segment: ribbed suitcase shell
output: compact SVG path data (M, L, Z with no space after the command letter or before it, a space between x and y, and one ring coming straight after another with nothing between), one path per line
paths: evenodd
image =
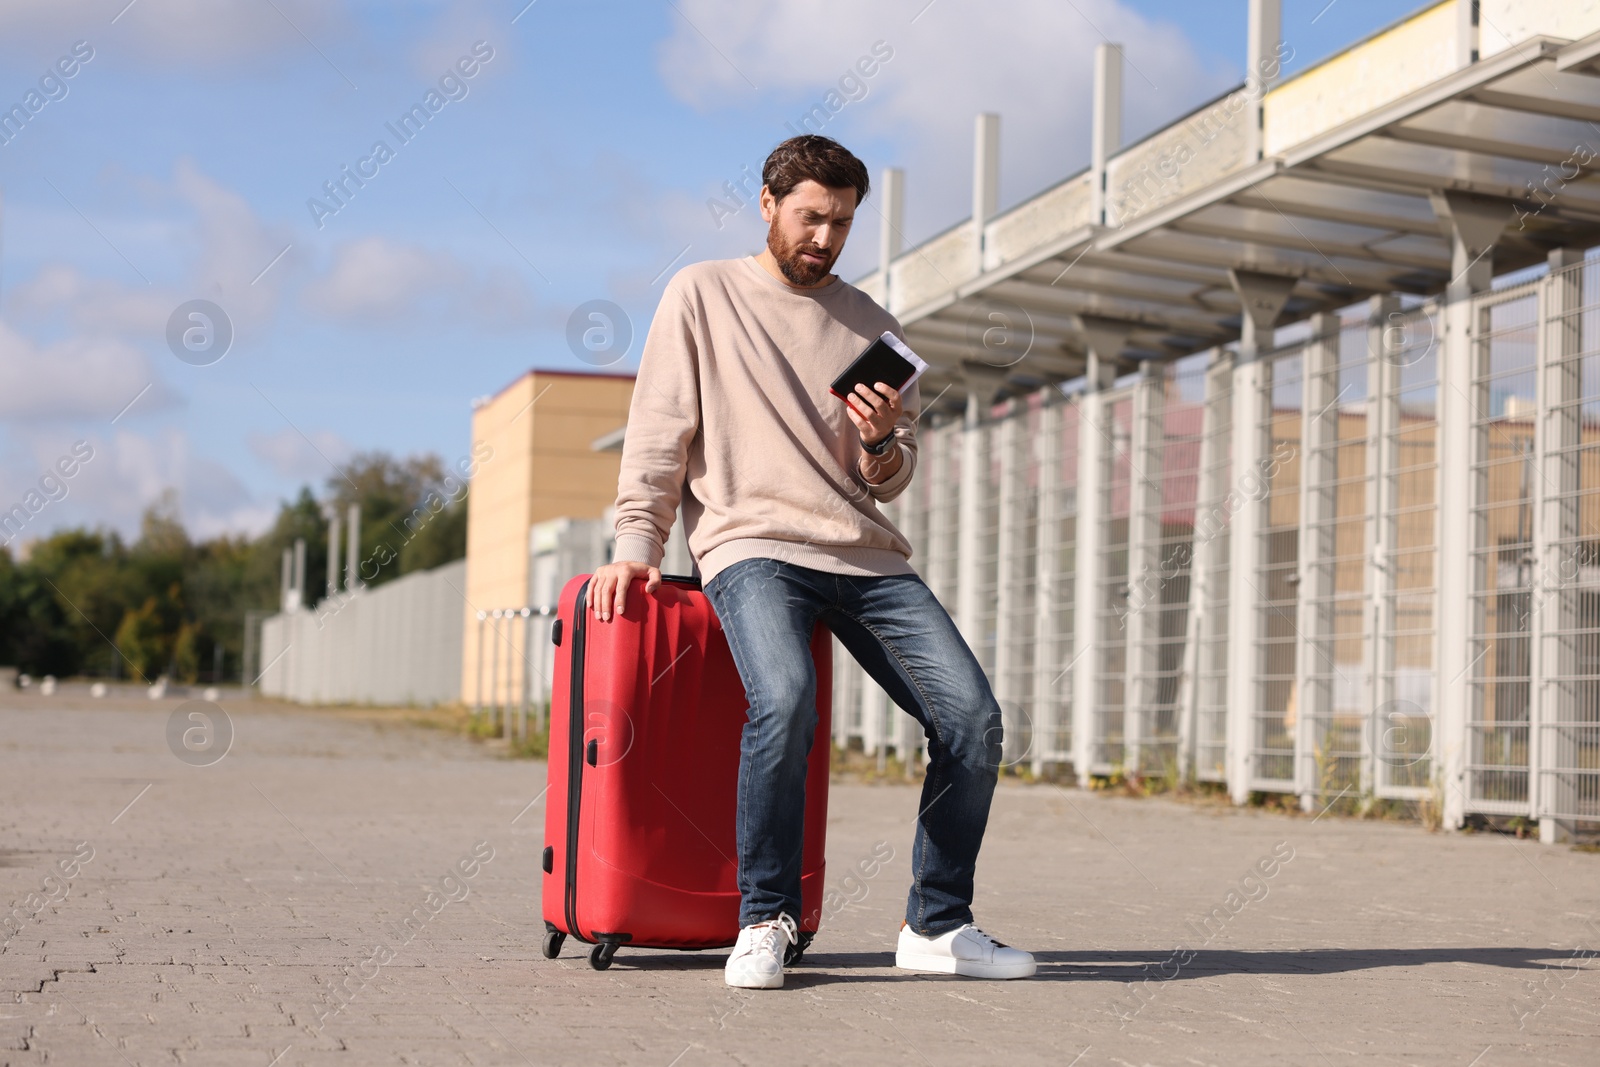
M546 956L556 956L565 934L596 945L589 961L603 970L618 945L684 949L727 947L737 940L739 896L736 880L735 815L740 739L748 708L743 684L713 607L695 579L665 576L654 594L645 594L642 576L631 581L623 615L598 623L585 605L590 574L568 581L559 600L551 703L543 886ZM802 948L816 928L821 914L831 728L832 649L830 632L819 622L810 644L816 665L818 723L808 766L802 878Z

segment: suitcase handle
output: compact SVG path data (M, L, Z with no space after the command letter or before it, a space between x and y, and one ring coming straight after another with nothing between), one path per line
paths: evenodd
M661 574L662 582L672 582L689 585L698 590L703 590L700 577L693 575L677 575ZM560 645L561 624L558 617L553 627L552 634L553 644ZM580 592L580 599L587 605L587 580Z

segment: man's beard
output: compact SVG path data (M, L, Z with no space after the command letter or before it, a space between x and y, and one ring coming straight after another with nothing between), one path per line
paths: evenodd
M810 244L785 245L777 220L770 224L767 246L777 262L780 270L791 285L798 287L812 287L829 275L838 253L828 254ZM802 251L809 251L827 256L826 261L819 263L805 258Z

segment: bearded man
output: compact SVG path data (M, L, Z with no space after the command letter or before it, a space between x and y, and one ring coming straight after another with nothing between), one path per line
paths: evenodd
M820 618L871 677L924 729L929 760L914 830L908 903L898 937L896 965L910 971L1018 979L1035 973L1033 956L992 939L973 923L974 874L1001 759L1001 713L987 678L947 612L910 565L911 544L877 507L903 493L915 472L920 392L914 381L903 394L885 382L859 385L846 401L828 388L871 341L887 332L905 341L899 321L867 295L832 273L870 183L863 163L832 138L804 134L779 144L763 165L760 212L770 231L761 255L687 265L669 281L647 336L626 427L616 503L614 560L594 572L589 601L598 623L622 613L630 580L644 575L647 595L661 584L659 565L681 501L687 541L746 688L749 710L741 741L736 824L742 931L724 969L728 986L781 988L785 948L798 938L807 759L816 724L816 671L808 643Z

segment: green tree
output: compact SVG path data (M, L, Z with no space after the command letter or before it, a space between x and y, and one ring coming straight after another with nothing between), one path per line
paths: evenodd
M341 475L328 478L327 487L331 503L343 516L351 502L360 505L361 531L358 559L359 579L369 586L378 586L413 570L429 568L461 557L465 552L465 512L460 485L446 480L443 464L436 455L414 456L401 460L381 452L363 452L352 458ZM450 496L454 487L456 502Z
M236 677L243 658L243 622L245 611L252 609L275 610L279 590L275 579L261 588L250 584L250 565L254 558L252 541L242 536L221 536L196 546L184 580L186 601L192 615L195 635L194 642L197 670L216 680L210 672L220 662L216 650L221 649L220 664L223 678Z
M61 531L32 544L28 561L18 567L19 588L25 600L24 627L17 656L18 665L35 672L63 675L83 673L115 673L119 658L111 639L130 605L143 601L145 582L129 565L129 552L116 532L77 530Z
M183 626L181 604L176 597L181 591L175 587L165 596L150 595L138 608L128 611L116 632L115 641L117 648L126 659L136 678L153 682L160 675L173 673L178 635Z
M457 502L447 503L436 513L429 508L426 520L420 523L400 551L401 573L430 569L464 557L466 553L467 507L464 499Z
M327 550L327 523L322 508L308 486L302 486L295 500L282 502L273 526L250 545L244 568L245 607L278 610L282 560L285 550L292 551L296 538L306 541L306 591L308 600L314 602L326 586Z
M400 460L379 451L359 454L338 478L330 479L326 501L319 501L307 485L281 505L271 528L258 537L224 536L193 542L181 522L178 497L169 489L144 512L138 537L130 546L114 530L63 529L30 543L25 554L0 545L0 661L37 674L154 677L165 673L188 683L210 678L220 656L224 676L235 677L242 662L245 611L279 609L282 557L300 538L306 542L306 606L313 606L327 585L327 508L336 506L342 519L351 502L362 508L361 579L374 586L409 572L440 565L465 555L465 487L446 476L439 458L429 455Z

